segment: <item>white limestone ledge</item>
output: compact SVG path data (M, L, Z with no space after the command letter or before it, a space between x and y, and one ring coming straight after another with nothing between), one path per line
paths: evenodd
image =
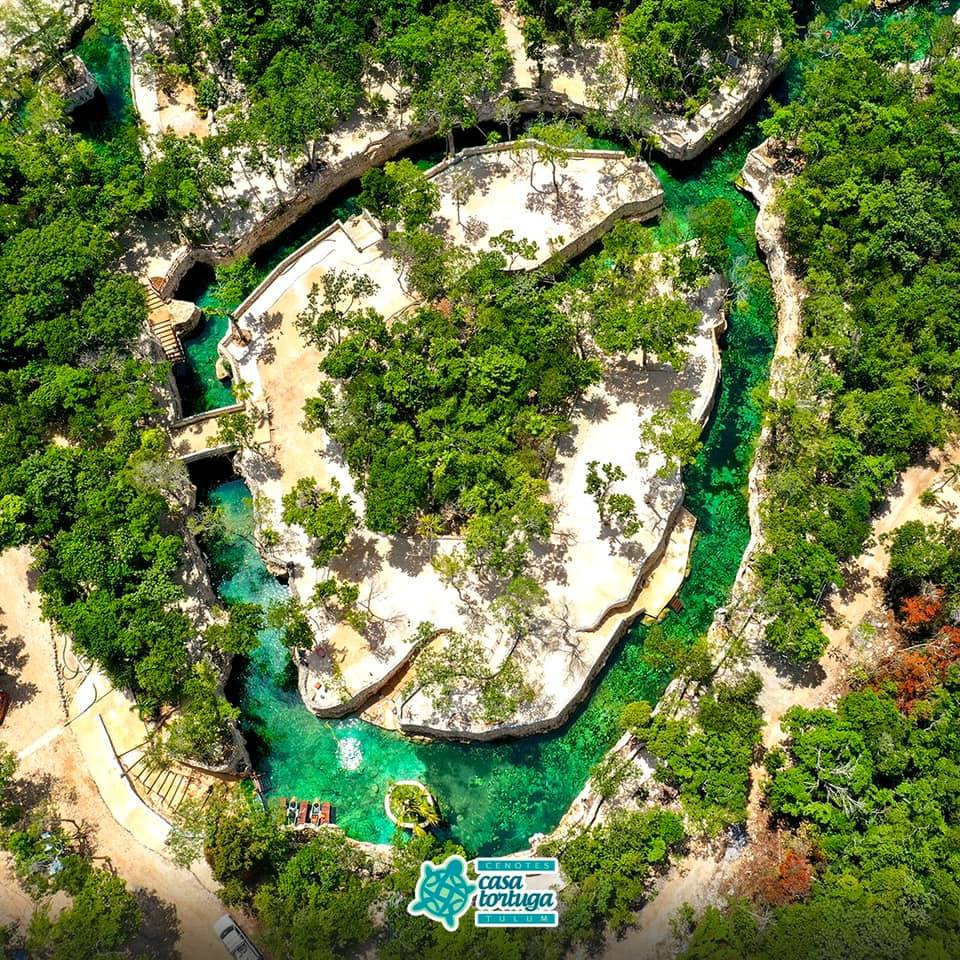
M247 254L273 239L340 188L410 148L436 136L436 125L416 125L395 103L395 91L385 84L381 91L390 103L385 117L359 111L325 139L318 170L306 171L303 155L292 154L277 161L272 176L235 161L232 182L223 199L202 214L202 224L216 240L200 246L187 246L162 231L145 231L132 238L123 263L128 270L144 277L163 277L162 293L168 296L195 263L217 265ZM494 120L499 96L512 92L521 114L582 114L596 107L597 91L602 85L596 69L605 59L599 44L586 44L567 55L551 49L542 83L524 52L519 22L514 12L503 9L503 26L514 65L504 87L476 108L478 122ZM674 160L692 160L732 128L755 106L786 64L782 56L778 54L746 62L692 117L659 113L651 117L650 130L663 154ZM147 127L155 132L161 106L150 72L140 69L141 51L131 50L136 66L132 80L135 101ZM606 106L615 107L620 99L614 96ZM216 129L215 117L209 127Z
M641 418L665 401L672 389L684 385L699 396L694 416L706 418L720 365L714 334L722 319L722 291L716 281L695 297L706 315L690 361L681 375L653 362L643 366L635 356L610 364L604 384L584 400L569 449L560 454L551 481L551 494L559 508L557 538L538 560L546 581L555 580L556 606L568 629L593 630L602 611L629 602L641 575L664 545L682 498L677 478L650 482L661 462L654 457L643 469L634 460ZM236 378L250 385L250 404L270 413L269 451L244 450L237 461L252 490L270 504L269 524L281 532L281 543L266 560L291 570L290 588L305 598L327 573L313 568L308 540L298 528L285 527L279 514L282 495L303 475L326 485L335 477L362 515L363 501L334 443L322 433L306 434L301 426L303 402L319 388L318 354L303 344L293 324L313 285L327 269L359 269L375 280L378 289L368 303L389 319L412 305L374 225L362 216L324 230L278 266L235 312L240 338L228 336L222 345ZM315 623L319 647L299 654L301 695L309 708L323 717L354 712L402 673L413 650L413 638L420 622L473 634L493 598L475 583L462 595L441 580L429 561L430 546L413 537L384 537L365 531L353 537L343 557L332 563L332 572L361 585L361 598L377 616L374 626L363 638L344 624ZM469 166L484 186L474 211L488 225L488 231L455 238L483 248L486 237L510 225L518 238L542 240L548 227L565 238L537 255L530 265L540 262L557 249L578 252L624 214L654 215L662 203L662 189L647 165L614 151L573 151L563 172L560 203L553 195L550 174L543 163L529 169L536 149L529 145L517 151L500 146L467 152L456 161ZM634 490L646 525L635 543L622 544L600 527L594 504L583 491L588 460L608 460L619 447L628 479L624 488ZM565 559L570 555L571 572L600 562L612 577L602 579L600 592L567 598ZM443 168L434 174L443 197L438 229L454 234L454 223L444 216L450 187ZM633 397L647 390L652 405L643 414ZM595 662L608 646L604 641L583 656ZM449 537L434 548L439 552L453 549L459 541ZM489 637L495 655L503 638ZM396 727L396 715L382 721Z
M779 189L786 185L795 172L790 163L775 156L770 139L766 140L748 153L741 175L744 188L757 205L756 236L770 276L777 309L776 340L769 378L769 391L772 398L780 398L790 369L789 360L795 356L802 333L802 306L806 293L789 260L784 235L784 221L775 204ZM749 498L748 502L751 536L736 578L731 603L734 607L749 590L753 558L762 547L763 538L759 510L762 483L765 477L768 457L769 426L763 426L749 477Z
M651 118L650 131L656 138L657 147L669 158L683 161L693 159L737 125L760 101L766 91L785 68L786 60L778 53L744 64L730 83L725 84L689 119L670 114L656 114Z
M649 597L637 607L638 590L670 545L683 498L679 476L658 477L663 457L653 452L642 466L636 461L641 425L681 387L696 395L693 416L705 423L719 376L720 360L716 337L723 324L724 286L718 277L689 298L703 318L682 371L634 356L607 361L605 377L581 401L549 479L549 495L558 510L554 538L535 553L534 569L548 596L518 656L538 697L508 724L484 725L471 718L477 712L467 690L444 719L427 712L427 698L417 694L402 702L400 690L391 690L375 720L387 726L451 736L511 736L559 724L584 694L628 622L643 611L658 615L684 576L692 526L681 527L683 550L670 554L680 577L652 610ZM373 224L360 217L329 227L276 268L235 312L241 338L228 338L223 345L237 379L249 384L252 404L270 411L270 449L244 451L237 461L253 492L269 504L269 522L282 536L267 562L290 569L290 589L304 598L329 571L314 568L308 540L299 528L285 527L280 516L280 500L301 476L312 476L324 487L335 477L362 515L363 503L336 445L325 434L306 434L301 426L303 402L319 388L318 353L303 346L293 322L320 276L332 268L362 270L377 282L370 304L389 318L412 305ZM455 631L482 640L492 665L503 661L513 644L489 618L492 588L473 579L457 590L442 580L430 562L431 548L439 553L457 548L457 538L445 538L433 547L414 537L384 537L364 531L355 535L331 571L361 586L361 598L377 618L363 637L344 624L316 621L317 648L298 652L301 694L307 707L323 717L355 713L385 688L401 687L419 623L429 622L441 633ZM530 171L530 146L517 155L497 146L461 158L487 185L475 212L494 233L509 222L518 237L543 238L543 210L575 249L580 239L607 228L622 210L656 212L663 192L646 165L615 152L587 151L572 155L565 170L561 204L550 193L550 172L541 164ZM586 473L591 460L616 462L627 474L621 489L634 495L643 528L631 542L624 542L600 523L594 503L585 491ZM442 170L435 175L443 196L439 229L455 229L443 216L449 188ZM670 293L673 283L661 276L657 291ZM516 189L520 182L533 203L528 206ZM485 235L473 234L472 245L483 247Z

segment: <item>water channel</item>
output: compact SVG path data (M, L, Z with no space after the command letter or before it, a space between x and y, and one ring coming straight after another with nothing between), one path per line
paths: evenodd
M383 812L383 794L390 781L403 778L422 779L436 794L449 823L448 832L475 853L507 852L525 847L530 834L552 830L616 735L622 705L641 698L655 703L670 678L646 666L642 656L648 627L636 624L612 656L588 700L565 726L547 735L494 744L416 742L356 719L322 721L306 711L297 693L289 655L272 631L263 631L259 648L236 668L230 690L243 709L243 725L256 766L271 796L319 797L335 804L337 821L353 838L388 842L393 831ZM690 236L690 212L718 197L729 201L735 215L729 238L731 295L719 393L698 462L685 473L686 506L699 520L689 576L681 590L682 612L669 614L658 628L687 644L707 630L716 609L726 602L749 535L745 484L761 417L753 393L767 376L774 340L774 311L766 272L758 258L754 235L755 209L735 185L747 152L761 140L758 109L737 132L697 161L679 167L654 164L666 193L665 214L651 229L659 243L672 243ZM286 589L268 572L251 541L252 515L248 489L225 461L203 461L195 474L202 500L222 507L228 520L228 535L207 545L217 590L222 599L268 603L283 596ZM193 275L178 292L206 309L208 318L185 344L189 362L178 373L187 412L211 409L232 401L229 385L215 378L216 344L225 330L218 311L233 304L218 304L212 276ZM260 276L334 219L356 211L349 190L330 199L253 257ZM92 43L82 54L92 69L97 62L114 80L121 55ZM801 72L793 67L776 91L784 99L802 83ZM867 25L894 31L910 13L871 19ZM960 3L930 3L918 7L951 13ZM429 163L429 149L421 148L415 156Z
M418 743L356 719L323 721L306 711L290 679L289 654L268 630L236 679L235 688L244 712L244 726L258 770L265 776L271 795L318 796L335 804L338 821L352 837L388 841L393 830L383 813L383 792L391 781L408 777L422 780L437 794L454 837L479 854L523 848L532 833L551 830L589 775L590 769L617 737L617 719L625 703L641 698L655 703L670 677L652 672L641 659L646 628L637 625L618 649L587 703L564 728L547 735L498 744ZM681 592L683 612L669 615L661 628L688 642L705 632L717 607L725 602L749 535L746 511L746 477L760 417L750 392L765 379L773 346L773 310L766 275L757 259L754 237L755 209L734 185L748 150L760 140L752 124L721 152L684 176L656 167L666 192L666 214L652 230L666 244L688 236L690 210L719 196L730 201L736 217L730 238L732 295L721 388L701 457L686 478L688 507L699 519L690 575ZM219 593L224 599L269 602L285 590L269 573L248 538L252 521L248 490L244 482L201 469L197 472L203 498L225 510L235 535L208 545ZM262 261L265 266L284 251L280 248Z

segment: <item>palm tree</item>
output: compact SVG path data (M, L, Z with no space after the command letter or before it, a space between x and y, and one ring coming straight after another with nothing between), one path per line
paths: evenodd
M940 481L937 486L937 489L941 490L948 486L952 486L956 488L960 488L960 463L950 463L944 469Z
M429 546L431 556L434 554L436 542L443 531L443 520L441 516L435 513L425 513L418 517L416 525L416 535L422 538Z
M440 824L440 815L435 800L431 795L424 793L418 797L415 806L417 818L422 825L432 827Z

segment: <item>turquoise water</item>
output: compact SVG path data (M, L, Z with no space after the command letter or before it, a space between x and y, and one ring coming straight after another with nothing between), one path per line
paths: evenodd
M81 108L75 120L75 129L96 143L106 144L117 136L126 132L135 135L136 115L133 106L130 84L130 62L127 49L118 37L112 34L93 28L86 32L74 51L85 64L97 82L103 100L97 99Z
M591 768L617 737L617 719L624 704L636 699L657 700L670 677L652 672L642 658L647 626L636 625L617 650L587 703L565 727L549 735L498 744L417 743L355 719L323 722L307 712L292 684L289 657L273 632L264 631L260 646L240 669L237 688L252 754L270 795L318 796L335 804L337 820L352 837L387 842L393 830L383 813L383 795L390 781L401 778L420 778L434 791L449 822L449 832L476 854L500 853L525 847L530 834L552 830L588 777ZM757 258L754 237L755 209L734 185L748 150L762 139L751 123L713 155L677 171L654 165L667 195L665 215L652 231L659 242L670 243L690 236L690 211L714 199L728 200L733 210L728 276L733 290L720 391L700 458L686 473L687 506L699 519L689 576L680 593L683 610L664 619L662 630L687 643L706 632L716 608L726 602L749 535L746 507L747 475L761 416L751 394L766 378L773 347L774 312L767 274ZM252 518L247 487L233 479L204 492L205 499L222 506L231 520L231 534L219 542L206 545L213 561L218 590L224 598L267 602L284 595L284 589L266 570L250 538ZM271 251L277 260L309 236L302 233ZM800 70L791 69L788 86L793 95L802 81Z
M644 627L639 626L623 642L587 705L560 732L501 744L417 743L358 720L323 721L306 712L295 689L285 685L288 656L273 633L264 632L261 645L244 667L240 687L245 726L258 770L265 777L270 795L318 796L335 804L338 821L352 837L387 842L393 830L383 813L383 792L392 779L415 778L425 781L439 798L453 835L476 853L491 853L523 848L532 833L551 830L588 777L591 768L617 737L616 721L624 704L637 699L657 700L669 677L653 673L642 660ZM700 520L690 576L681 592L684 612L668 616L663 628L689 642L707 630L715 608L726 600L749 534L744 486L760 415L749 394L765 378L773 345L773 311L766 284L747 284L746 269L757 263L753 238L755 210L733 185L747 151L759 138L752 127L695 175L680 179L659 167L670 215L656 230L658 238L671 242L686 235L690 208L719 196L729 200L735 211L734 233L730 236L731 278L737 291L731 315L720 395L701 458L687 475L688 507ZM284 590L266 570L249 537L252 521L246 486L235 480L216 486L206 497L227 510L235 534L226 541L208 545L222 597L269 602ZM351 756L363 758L356 769L349 769Z
M181 340L186 359L175 367L175 373L181 398L183 413L185 417L232 404L235 400L229 379L219 380L216 371L218 358L217 345L226 333L228 326L228 315L220 310L215 293L211 289L196 301L203 313L194 332Z

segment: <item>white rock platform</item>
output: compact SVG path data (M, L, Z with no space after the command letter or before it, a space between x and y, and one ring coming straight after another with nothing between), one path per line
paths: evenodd
M468 582L459 592L443 581L431 564L431 552L453 551L460 542L451 536L432 546L413 536L383 536L364 530L353 535L343 555L331 564L332 573L360 585L361 600L376 616L363 637L343 623L314 622L318 645L312 652L298 651L300 692L306 706L320 716L343 716L379 702L369 715L379 723L417 734L471 738L518 736L559 725L584 694L627 624L643 612L658 614L682 581L694 526L682 510L683 491L678 476L657 477L663 458L653 451L643 467L635 460L641 425L680 387L696 396L692 416L705 423L721 370L716 336L723 326L723 285L717 277L690 300L703 318L682 371L632 356L608 362L604 378L583 397L573 416L573 429L548 479L550 498L558 510L554 536L535 553L534 572L548 594L532 628L513 654L537 696L506 722L487 724L478 717L475 692L465 689L438 710L429 697L406 689L417 626L428 621L439 631L456 631L482 641L492 667L503 661L515 644L489 618L491 597L478 582ZM326 270L362 270L378 283L369 304L388 318L412 305L374 227L364 216L328 228L278 266L235 312L242 338L222 345L235 377L250 385L250 404L270 414L270 444L262 450L245 450L236 461L282 539L266 560L290 571L290 590L305 599L328 571L313 568L308 540L301 530L282 524L280 498L302 477L314 477L322 487L337 479L362 517L364 504L335 443L321 431L306 434L301 425L303 404L320 386L319 355L302 342L293 324L313 285ZM471 213L488 225L484 234L456 238L477 247L508 225L518 238L536 239L562 234L568 249L598 237L619 215L654 216L662 204L662 190L647 165L616 152L588 151L573 156L564 171L564 191L578 202L554 204L549 171L540 163L531 175L529 163L497 146L458 159L486 188L471 204ZM593 500L584 491L589 461L619 463L627 477L616 489L633 494L643 528L630 542L622 542L601 526ZM440 223L456 234L445 167L433 173L442 195ZM548 195L549 229L537 203ZM665 553L671 573L656 580ZM549 243L534 262L550 255ZM523 202L522 183L531 203Z

